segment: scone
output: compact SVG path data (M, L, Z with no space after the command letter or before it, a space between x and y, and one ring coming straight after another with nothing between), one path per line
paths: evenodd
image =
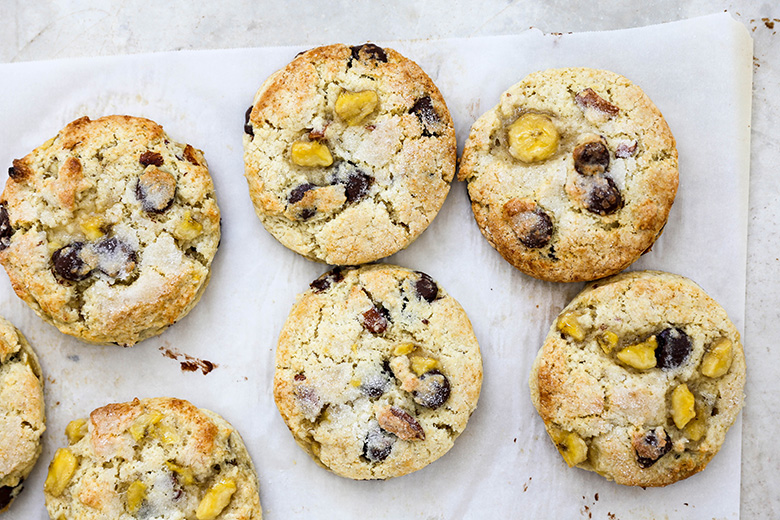
M354 479L384 479L404 475L422 468L446 453L463 430L477 404L482 378L481 358L478 344L464 310L429 275L390 265L370 265L360 268L334 269L312 282L310 290L300 295L281 332L277 349L274 396L282 416L297 442L317 463L339 475Z
M87 419L76 419L67 426L68 447L58 449L50 465L44 488L47 509L52 520L128 520L138 518L153 518L161 520L246 520L262 518L257 476L251 459L238 432L221 417L210 411L197 408L187 401L171 398L153 398L103 406L93 411Z
M622 485L665 486L701 471L720 448L743 403L745 360L739 334L723 309L688 278L663 272L647 271L621 274L589 285L559 314L532 368L530 383L532 400L548 432L567 464L596 472Z
M679 184L676 143L661 113L639 87L614 72L581 68L568 68L533 73L502 94L498 105L479 118L473 125L460 162L459 179L468 181L468 190L475 218L485 238L507 261L526 274L544 280L562 282L593 280L622 271L652 246L665 224Z
M42 372L36 356L29 344L19 331L5 319L0 318L0 513L4 512L22 490L24 481L32 470L41 452L41 437L45 429L45 416Z
M444 202L456 169L456 144L453 122L440 92L419 66L391 49L369 44L352 47L339 44L316 48L300 54L289 64L264 81L246 114L244 142L245 174L257 215L269 232L287 247L310 259L335 265L360 264L386 257L408 246L426 229Z
M70 123L54 137L22 159L14 160L0 203L0 259L18 296L42 317L65 333L90 342L129 345L158 334L188 313L198 301L209 280L211 263L220 240L220 217L212 182L202 153L191 146L176 143L153 121L127 116L110 116L91 121L87 116Z

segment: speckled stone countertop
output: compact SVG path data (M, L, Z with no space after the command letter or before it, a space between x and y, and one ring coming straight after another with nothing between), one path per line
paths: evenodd
M514 34L535 26L545 32L599 31L655 24L726 11L748 28L754 40L753 102L746 314L743 335L749 371L743 422L741 518L780 518L780 476L780 453L775 449L780 407L776 394L780 391L780 351L772 346L780 335L780 176L776 172L780 159L780 142L776 129L780 107L780 4L773 1L660 0L651 2L611 0L594 4L537 0L489 0L454 3L447 0L383 2L332 1L295 4L275 0L255 1L205 2L201 5L181 0L166 2L107 0L38 1L0 0L0 63L84 56L100 56L186 49L208 49L381 40L438 38Z

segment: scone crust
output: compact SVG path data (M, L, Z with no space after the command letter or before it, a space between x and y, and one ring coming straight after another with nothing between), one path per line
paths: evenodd
M339 269L327 273L312 284L312 289L300 295L281 332L277 349L274 396L281 415L297 442L317 463L339 475L354 479L384 479L404 475L422 468L446 453L463 430L477 404L482 378L481 355L470 323L462 307L439 286L432 302L420 296L416 286L422 278L421 273L390 265L369 265L361 268ZM417 403L408 387L402 388L403 378L414 384L414 375L398 369L415 356L436 360L436 369L448 379L450 392L444 403L434 409ZM405 440L393 433L379 431L378 418L392 406L408 413L424 432L424 439ZM389 444L375 448L383 454L370 461L366 452L373 445L368 440L369 433L385 439ZM407 351L395 349L407 344Z
M93 343L113 343L128 346L159 333L186 315L200 298L210 278L210 266L220 240L220 215L207 165L201 150L172 141L158 124L146 119L128 116L107 116L92 121L86 116L67 125L57 136L15 162L0 201L0 211L6 211L11 235L2 237L0 257L16 293L41 316L63 332ZM67 280L55 273L53 257L60 248L76 243L90 247L107 240L119 240L118 250L132 251L135 266L125 280L107 275L98 266L82 281ZM169 206L150 212L139 194L139 178L175 181L175 191Z
M22 490L24 481L32 470L41 452L41 437L45 429L45 412L42 371L35 353L20 331L5 319L0 318L0 513L6 511L16 497Z
M434 218L446 198L456 165L456 143L453 122L439 90L420 67L394 50L369 44L353 47L336 44L317 48L299 54L291 63L268 78L259 89L247 115L244 138L245 175L257 215L268 231L287 247L313 260L335 265L361 264L385 257L406 247L422 233ZM341 93L372 91L378 96L378 106L358 124L350 125L335 112L335 105ZM327 167L298 166L291 161L291 146L298 141L322 143L327 146L334 163Z
M258 480L252 461L238 432L226 421L214 412L197 408L186 400L164 397L109 404L91 412L81 433L82 437L74 436L66 448L78 461L75 473L61 493L55 496L51 489L45 489L46 507L51 518L90 520L129 520L139 517L152 517L166 520L192 518L208 491L221 482L234 482L235 490L224 509L215 518L221 520L245 520L262 518ZM135 511L129 512L127 491L137 481L145 486L142 500L135 504Z
M678 157L674 137L658 109L641 89L624 77L609 71L581 68L545 70L531 74L502 94L498 105L479 118L472 127L459 164L459 179L468 181L468 190L475 218L484 236L507 261L528 275L548 281L568 282L592 280L620 272L651 247L665 225L678 185ZM602 215L587 210L578 196L578 182L585 180L574 169L573 149L585 141L602 138L610 152L610 163L605 175L614 182L622 198L622 206L612 214ZM557 151L548 159L535 163L523 163L509 154L507 129L520 115L531 112L550 117L560 135ZM535 204L548 214L552 222L552 237L543 247L528 247L521 242L507 219L505 205L514 199ZM617 109L616 113L606 114L577 101L577 95L588 89Z
M702 470L721 447L727 432L744 404L745 360L739 333L723 309L696 284L683 276L654 271L641 271L621 274L589 285L562 311L561 316L572 312L585 334L583 341L577 341L554 323L534 363L530 376L531 398L552 439L561 439L561 433L574 432L588 445L587 459L576 467L594 471L620 484L642 486L664 486L688 477ZM678 328L690 339L691 351L678 367L638 370L619 361L615 352L645 340L667 328ZM633 442L654 428L663 428L671 443L669 450L648 467L642 468ZM702 360L717 341L724 338L732 343L731 366L725 375L713 378L702 375ZM680 429L671 416L673 390L684 383L695 398L696 417ZM598 337L606 331L616 334L619 341L609 354L602 348Z

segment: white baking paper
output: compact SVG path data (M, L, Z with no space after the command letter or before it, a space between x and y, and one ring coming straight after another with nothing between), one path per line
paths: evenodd
M297 294L326 269L285 249L263 229L253 211L243 176L242 131L244 114L262 80L287 62L302 48L249 49L183 52L0 65L1 87L0 163L8 165L48 139L72 119L120 113L148 117L162 124L172 137L204 150L212 172L223 217L223 239L204 298L189 315L163 334L131 348L91 346L65 336L43 322L13 294L6 277L0 274L0 312L18 326L37 349L45 371L48 424L42 456L20 497L5 519L45 519L42 484L54 450L65 444L64 425L106 403L152 396L177 396L220 413L241 432L257 467L265 516L269 519L314 519L605 518L626 519L739 517L741 422L731 429L724 447L704 472L664 489L622 488L591 472L567 468L548 437L530 401L527 381L530 367L552 320L583 285L540 282L519 273L490 248L474 223L463 183L456 182L438 218L414 244L388 261L430 273L462 304L471 318L483 352L484 382L480 403L467 428L447 455L419 472L387 481L355 482L321 469L296 445L275 408L271 392L276 338ZM512 36L425 41L401 41L388 44L419 63L440 87L453 114L461 148L473 120L497 103L499 94L530 72L550 67L581 66L610 69L638 83L663 112L677 140L680 158L680 189L665 232L651 251L632 267L666 270L691 277L724 306L740 330L744 322L752 42L746 29L726 13L658 26L600 33L545 35L534 29ZM209 375L180 369L185 354L218 365ZM179 361L163 356L165 350L183 355Z

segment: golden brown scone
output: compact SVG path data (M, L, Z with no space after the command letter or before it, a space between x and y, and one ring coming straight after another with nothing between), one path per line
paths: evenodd
M45 429L45 413L41 367L34 352L22 334L5 319L0 318L0 513L6 511L16 497L22 490L24 481L32 470L41 452L41 437Z
M460 162L459 179L468 181L468 189L476 222L491 245L510 263L528 275L545 280L564 282L592 280L616 273L627 267L652 245L664 227L678 187L677 151L674 138L659 111L642 90L624 77L608 71L570 67L533 73L502 94L498 105L479 118L472 127Z
M238 432L221 417L210 411L197 408L187 401L173 398L151 398L124 403L110 404L92 411L88 419L75 419L66 428L69 446L57 450L50 465L44 488L47 510L53 520L128 520L140 518L153 518L163 520L249 520L262 518L257 476L251 459Z
M220 240L220 217L212 182L202 153L191 146L173 142L154 121L128 116L108 116L93 121L85 116L67 125L59 134L22 159L15 160L0 202L0 259L18 296L42 317L65 333L90 342L129 345L158 334L188 313L199 299L209 280L211 263Z
M622 485L665 486L701 471L720 448L743 403L745 360L739 334L723 308L689 279L668 273L644 271L622 274L591 284L564 309L552 327L532 369L530 380L532 401L567 464L596 472Z
M386 257L408 246L426 229L443 204L455 172L456 144L453 122L439 90L419 66L392 49L369 44L354 47L338 44L316 48L299 54L289 65L273 74L260 87L246 115L244 142L245 174L256 213L267 230L285 246L313 260L337 265L360 264Z
M463 430L477 403L482 381L482 368L480 351L469 320L460 305L426 274L391 265L370 265L359 268L336 269L315 280L308 291L300 295L281 332L277 351L274 384L275 399L282 416L297 442L317 463L341 476L356 479L384 479L404 475L422 468L445 454Z

